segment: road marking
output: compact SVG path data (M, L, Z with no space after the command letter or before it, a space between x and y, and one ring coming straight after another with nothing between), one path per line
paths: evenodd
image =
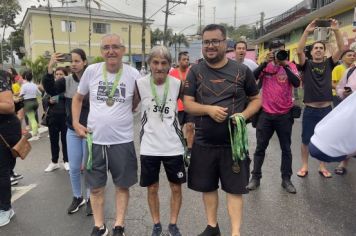
M24 195L37 186L37 184L30 184L32 185L17 187L12 187L12 203L14 202Z

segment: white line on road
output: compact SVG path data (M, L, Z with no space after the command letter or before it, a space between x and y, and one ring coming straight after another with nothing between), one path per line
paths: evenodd
M14 202L21 197L31 190L37 186L37 184L31 184L27 186L16 187L12 187L12 203Z

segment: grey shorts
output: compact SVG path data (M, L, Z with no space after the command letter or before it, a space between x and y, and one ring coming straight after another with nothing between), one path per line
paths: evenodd
M85 177L87 184L90 189L94 189L104 187L107 181L107 172L110 171L112 176L113 182L117 187L128 188L137 183L138 179L137 174L137 159L133 142L121 144L113 145L103 145L93 144L92 151L93 157L93 161L92 170L85 169Z

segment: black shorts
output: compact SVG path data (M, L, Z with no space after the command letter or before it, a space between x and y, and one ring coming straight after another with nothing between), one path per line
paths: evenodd
M189 123L194 123L194 116L190 115L191 114L184 112L186 111L179 111L178 113L178 117L179 123L181 126L181 128L184 124Z
M231 147L210 147L204 146L194 143L192 149L190 165L188 171L188 187L193 190L200 192L211 192L217 190L219 187L219 181L220 179L222 191L223 190L228 193L235 194L245 194L249 192L246 188L248 182L250 173L249 168L251 160L247 157L244 161L239 161L240 172L237 174L232 171L232 167L233 163L232 158L232 152Z
M149 186L155 183L159 182L159 177L161 162L162 162L169 182L177 184L181 184L186 182L186 174L182 155L174 156L153 156L141 155L141 167L140 186L145 187Z

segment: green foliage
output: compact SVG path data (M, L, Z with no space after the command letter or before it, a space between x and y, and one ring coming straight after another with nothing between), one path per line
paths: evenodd
M225 23L221 23L221 25L225 26L227 33L227 35L228 37L237 41L243 36L247 38L248 39L254 39L256 35L256 30L255 26L244 25L240 25L240 26L236 28L231 25L229 25Z
M22 29L18 28L10 34L8 40L10 44L11 42L12 47L19 59L21 59L25 56L25 52L23 51L24 47L24 32Z
M178 45L179 48L183 45L187 47L189 47L189 44L184 34L174 34L172 29L168 27L167 32L167 45L171 46L174 45ZM151 47L158 45L162 43L164 39L164 32L162 31L158 28L157 28L153 31L151 31Z
M92 64L103 62L104 62L104 58L100 56L96 56L98 57L94 57L91 63Z
M24 65L28 68L32 70L34 82L39 83L40 83L46 72L47 74L48 59L44 58L43 56L39 56L33 61L27 58L24 58L22 61L22 65Z
M4 32L7 27L11 27L15 29L16 27L15 19L17 15L21 12L21 8L19 4L18 0L0 0L0 18L2 22L2 27L4 27Z

